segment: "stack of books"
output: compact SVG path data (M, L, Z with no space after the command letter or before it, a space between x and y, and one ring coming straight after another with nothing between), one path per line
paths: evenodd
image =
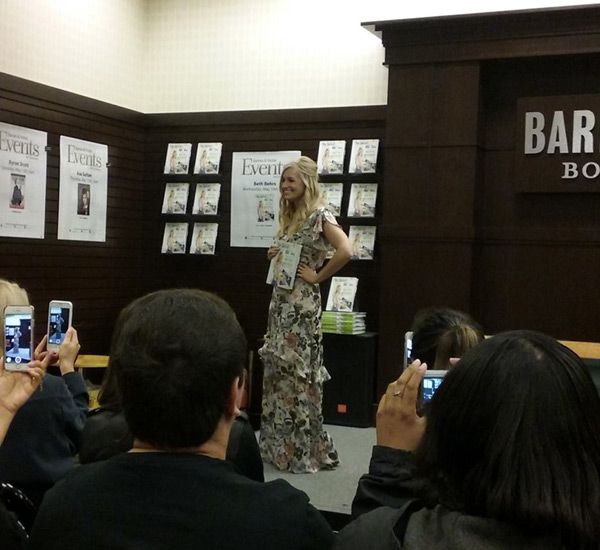
M366 313L362 312L345 312L323 311L321 318L322 332L327 333L346 334L350 335L363 334L367 331L365 323Z

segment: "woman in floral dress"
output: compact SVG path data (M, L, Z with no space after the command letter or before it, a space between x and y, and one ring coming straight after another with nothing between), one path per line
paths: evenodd
M274 287L269 309L268 325L264 346L259 350L264 366L263 393L260 444L263 459L280 469L298 473L315 472L323 468L335 468L340 462L331 437L322 429L322 383L331 378L323 365L322 338L320 323L321 303L319 284L334 274L347 263L351 256L351 248L348 238L330 211L323 206L315 162L306 156L285 166L280 181L280 212L277 239L302 245L301 257L293 290ZM268 249L268 258L272 260L279 252L279 247L275 244ZM335 250L333 257L323 266L326 255L329 250Z

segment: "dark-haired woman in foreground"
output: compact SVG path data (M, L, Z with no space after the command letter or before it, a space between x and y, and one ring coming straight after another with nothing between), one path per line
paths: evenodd
M401 549L517 549L589 549L600 547L600 399L590 376L579 357L553 339L539 333L519 331L500 334L471 349L449 373L431 401L426 419L415 413L418 389L426 367L416 360L387 390L378 409L377 438L368 474L361 478L353 507L355 515L381 505L348 525L340 534L338 548Z

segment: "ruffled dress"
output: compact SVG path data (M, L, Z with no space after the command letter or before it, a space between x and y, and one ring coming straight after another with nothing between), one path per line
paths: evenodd
M269 309L268 326L264 345L259 351L264 366L261 429L259 443L263 460L272 464L279 469L298 473L315 472L321 469L331 469L339 464L338 454L328 433L323 430L322 403L323 382L329 380L330 376L323 364L322 336L320 323L321 309L321 298L318 284L310 284L297 276L292 291L274 287ZM299 230L284 240L302 245L301 261L317 271L322 266L327 253L331 248L323 233L324 220L337 226L337 221L331 212L325 208L320 208L311 214Z

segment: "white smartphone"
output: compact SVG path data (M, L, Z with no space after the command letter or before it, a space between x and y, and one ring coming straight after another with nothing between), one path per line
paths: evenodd
M34 310L33 306L8 306L4 309L3 320L4 332L5 336L4 357L4 369L12 371L26 370L27 365L31 360L33 356L33 340Z
M404 342L404 358L403 369L406 369L411 359L412 353L412 340L413 332L409 331L405 333Z
M47 350L57 350L64 340L65 334L67 330L72 324L72 319L73 307L72 302L60 300L52 300L49 304L48 312L47 335Z

